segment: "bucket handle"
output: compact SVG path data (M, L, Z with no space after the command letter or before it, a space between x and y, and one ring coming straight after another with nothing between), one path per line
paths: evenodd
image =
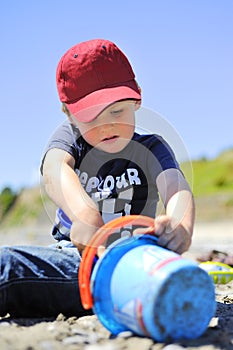
M93 300L90 287L90 280L93 264L93 262L97 252L97 248L104 243L105 240L117 229L123 228L126 225L136 225L150 227L154 227L154 219L150 217L141 215L129 215L117 218L107 223L97 230L97 231L88 243L83 252L82 257L79 268L78 280L81 300L84 309L89 309L93 307Z

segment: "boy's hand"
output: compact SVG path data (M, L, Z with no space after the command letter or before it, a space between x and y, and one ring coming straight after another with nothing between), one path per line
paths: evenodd
M189 233L181 223L174 223L172 219L165 215L159 217L155 219L155 234L158 238L158 244L161 246L171 250L180 254L181 254L188 250L191 244L191 233Z
M172 219L166 215L163 215L156 218L155 221L154 227L142 228L136 229L133 234L155 234L156 237L158 237L158 245L164 247L180 254L181 254L188 250L191 244L191 233L189 233L181 223L174 223Z
M94 211L93 211L89 208L88 212L85 216L84 212L81 218L81 216L75 220L73 221L70 233L70 237L73 244L81 251L83 250L95 233L104 223L101 216L98 212Z

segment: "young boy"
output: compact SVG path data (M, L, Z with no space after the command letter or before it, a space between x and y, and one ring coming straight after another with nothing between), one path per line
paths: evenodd
M58 207L57 222L53 229L53 235L60 244L48 247L4 247L1 251L2 272L0 290L0 314L8 312L14 316L47 316L56 315L61 312L66 315L82 315L91 311L84 311L80 302L77 281L77 273L82 251L96 231L105 223L117 217L134 214L146 215L154 218L154 227L138 229L139 233L152 232L158 237L158 244L181 254L190 247L194 220L194 206L192 194L169 145L159 135L140 135L135 132L135 113L141 106L141 91L135 79L135 75L127 58L115 44L107 40L98 39L80 43L68 50L60 60L57 70L57 87L63 110L68 118L56 131L49 142L43 158L41 169L46 192ZM165 214L156 217L156 206L160 195L165 207ZM116 233L109 239L116 240L119 236L131 233L129 229Z

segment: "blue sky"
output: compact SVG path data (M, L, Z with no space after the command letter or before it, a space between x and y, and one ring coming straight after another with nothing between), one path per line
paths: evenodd
M184 144L191 159L202 157L215 157L222 151L233 146L233 0L147 0L143 1L127 0L110 1L48 0L35 1L27 0L14 1L2 0L0 29L1 49L0 61L1 73L1 135L0 139L1 159L0 190L6 185L16 189L38 183L38 169L43 150L51 133L65 118L61 111L55 83L55 74L58 61L67 49L79 42L95 38L105 38L115 42L127 55L135 71L137 79L143 91L143 107L156 112L172 126ZM151 119L151 130L156 133L156 122Z

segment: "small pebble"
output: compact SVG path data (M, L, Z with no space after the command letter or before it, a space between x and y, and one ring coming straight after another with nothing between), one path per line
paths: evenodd
M120 333L116 336L119 338L129 338L133 336L133 333L130 331L125 331Z
M59 314L56 319L58 321L65 321L66 319L64 315L63 314Z
M114 344L94 344L92 345L88 345L83 349L86 350L119 350L119 348Z
M0 322L0 327L4 327L12 325L8 322Z
M180 350L185 348L179 345L174 344L170 344L166 346L162 349L165 350Z

